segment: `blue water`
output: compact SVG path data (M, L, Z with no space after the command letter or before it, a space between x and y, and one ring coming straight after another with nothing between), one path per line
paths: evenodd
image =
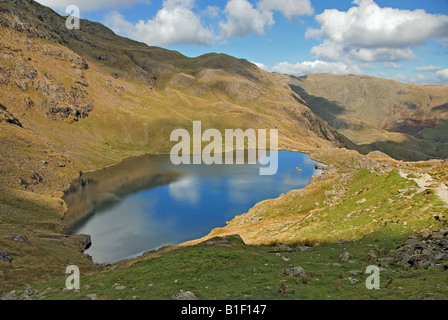
M138 190L121 197L115 196L115 200L109 205L94 209L75 229L74 233L92 235L92 247L85 252L90 255L96 263L110 263L137 256L149 250L158 248L167 244L177 244L203 237L216 227L222 227L233 218L246 212L258 202L277 197L292 190L304 188L310 181L313 175L318 174L313 161L305 154L282 151L278 153L279 164L277 174L270 176L259 176L259 165L187 165L175 166L171 164L169 157L161 157L154 161L148 158L143 165L141 160L134 165L142 165L163 175L165 172L176 173L174 181ZM133 167L131 159L122 170Z

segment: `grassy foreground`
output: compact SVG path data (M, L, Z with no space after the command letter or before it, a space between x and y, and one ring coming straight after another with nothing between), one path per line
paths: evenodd
M89 276L81 274L81 291L65 291L65 277L43 284L33 286L33 290L45 293L42 299L111 299L138 300L142 299L161 300L168 299L182 290L193 292L200 300L305 299L423 299L427 298L444 299L448 298L448 287L446 281L447 272L443 267L430 270L412 270L392 265L380 273L380 290L368 290L365 284L368 276L364 272L366 267L371 264L367 261L369 252L374 252L379 259L394 255L389 249L395 247L404 239L391 230L386 229L356 242L348 242L314 247L305 252L278 252L285 247L273 246L247 246L237 239L230 239L227 244L215 245L204 244L196 246L180 248L167 247L155 253L148 254L143 260L130 264L120 264L118 268ZM284 269L299 266L305 269L307 276L294 278L283 273ZM344 263L337 258L346 251L352 254L352 259ZM347 278L359 280L353 285Z

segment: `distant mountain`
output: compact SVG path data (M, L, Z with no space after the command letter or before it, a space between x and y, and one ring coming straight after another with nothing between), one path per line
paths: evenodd
M281 76L263 71L248 61L221 54L212 53L191 59L177 52L150 46L118 36L101 24L82 20L80 30L67 30L66 19L50 9L33 1L17 0L0 1L0 101L2 112L0 152L10 173L4 178L15 187L23 188L16 183L25 171L36 171L48 185L37 184L34 189L47 188L54 182L57 186L67 182L57 176L66 173L71 176L80 169L91 169L116 162L127 156L145 153L168 153L172 144L169 140L171 131L177 128L191 129L194 120L203 121L203 129L250 128L279 129L281 147L305 150L334 147L357 148L354 144L336 131L306 106L300 97L283 81ZM56 165L63 160L72 164L63 168ZM48 162L43 171L39 159ZM51 162L50 154L57 160Z
M405 84L390 80L365 76L349 75L313 74L298 78L292 77L287 81L292 89L303 98L306 103L313 111L324 119L334 128L357 144L363 147L366 151L379 150L397 159L408 160L426 160L432 158L448 158L448 86L433 86Z

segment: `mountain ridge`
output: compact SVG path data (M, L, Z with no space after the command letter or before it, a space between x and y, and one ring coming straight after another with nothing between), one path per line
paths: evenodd
M397 159L414 161L448 157L448 141L446 137L446 130L448 118L448 87L408 84L386 79L368 76L317 74L312 74L298 78L293 76L289 82L292 89L302 97L310 108L324 119L334 128L365 149L365 152L380 150Z

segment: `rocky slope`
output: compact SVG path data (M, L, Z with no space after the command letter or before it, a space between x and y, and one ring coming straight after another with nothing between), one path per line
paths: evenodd
M365 76L347 75L343 76L326 74L313 74L299 78L292 77L287 81L293 90L302 97L310 108L324 119L333 127L356 143L364 147L367 151L380 150L397 159L409 160L414 161L448 157L448 138L447 134L448 112L448 86L428 86L399 83L395 81Z

